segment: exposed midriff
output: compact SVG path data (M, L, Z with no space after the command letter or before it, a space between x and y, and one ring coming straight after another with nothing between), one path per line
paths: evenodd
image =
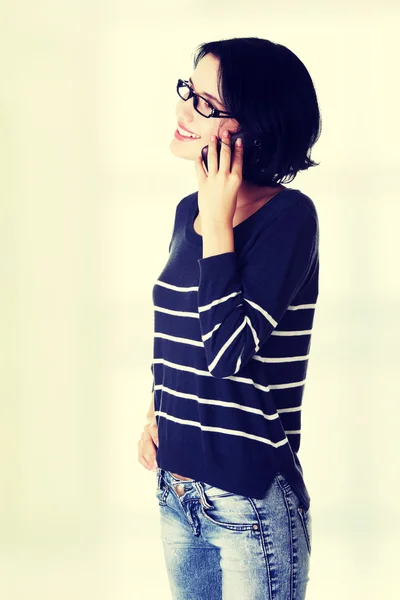
M189 481L193 479L191 478L189 478L181 476L175 473L172 473L173 476L179 479L185 480L189 480Z

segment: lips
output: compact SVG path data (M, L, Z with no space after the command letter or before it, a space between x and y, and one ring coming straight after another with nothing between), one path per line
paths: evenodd
M180 127L189 133L196 135L198 135L197 133L192 131L185 127L182 123L178 121L178 123L179 127Z
M192 141L196 141L201 138L195 137L190 136L192 135L188 135L188 136L180 134L178 129L177 128L174 134L175 139L179 140L180 141L188 143L188 142Z

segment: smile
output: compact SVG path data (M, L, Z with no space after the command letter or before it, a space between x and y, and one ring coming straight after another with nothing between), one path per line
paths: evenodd
M176 134L178 134L179 138L192 139L200 139L200 136L198 136L194 134L192 134L183 129L178 125L177 129L175 133ZM177 137L177 135L174 136Z

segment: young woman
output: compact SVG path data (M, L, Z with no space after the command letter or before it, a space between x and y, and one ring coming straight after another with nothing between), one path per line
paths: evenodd
M182 199L177 206L167 263L153 289L154 317L153 393L148 416L138 447L139 463L157 472L157 490L165 563L174 600L300 600L305 598L311 551L311 524L310 501L298 455L301 429L301 408L309 356L313 320L318 292L318 217L313 201L298 189L289 189L281 183L294 178L299 171L318 165L307 156L320 134L320 117L314 85L303 63L286 47L260 38L236 38L201 45L189 81L178 80L177 128L170 149L177 157L194 161L198 191ZM239 133L243 144L231 146L232 135ZM207 165L202 157L202 148L208 146ZM216 135L222 144L218 159Z

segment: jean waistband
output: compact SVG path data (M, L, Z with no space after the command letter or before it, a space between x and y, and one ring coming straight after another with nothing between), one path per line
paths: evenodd
M209 508L213 508L213 505L208 501L204 492L204 483L200 481L194 480L182 480L175 477L171 472L166 470L159 467L157 472L158 482L158 487L160 490L163 486L163 482L173 487L179 484L187 486L190 490L190 487L194 487L198 493L201 501L204 507Z

